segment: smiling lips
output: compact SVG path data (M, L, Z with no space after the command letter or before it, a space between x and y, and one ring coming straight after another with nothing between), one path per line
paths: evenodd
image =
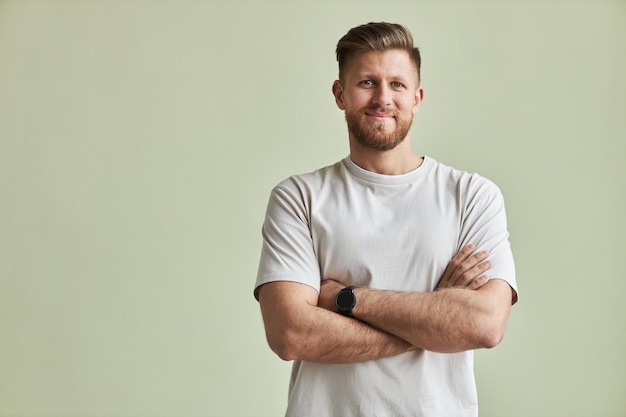
M366 115L370 117L379 120L395 119L395 115L391 113L373 112L365 112Z

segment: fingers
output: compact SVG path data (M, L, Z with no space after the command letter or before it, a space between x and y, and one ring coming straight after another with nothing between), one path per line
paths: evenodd
M475 290L479 289L481 287L486 284L489 280L488 276L484 275L481 276L473 280L470 284L466 286L466 289Z
M484 259L488 256L488 252L479 252L473 255L475 248L474 244L469 244L460 250L451 260L446 270L448 280L451 280L454 274L458 280L459 268L461 273L466 271L477 264L476 263Z
M473 244L469 244L460 250L452 259L447 266L441 279L440 280L439 286L450 286L453 275L462 262L466 260L471 254L474 251L475 247Z
M475 245L469 244L460 250L452 259L448 265L437 288L439 289L444 288L456 287L472 289L478 289L488 281L488 277L482 274L492 267L492 262L486 259L490 256L489 251L483 251L475 252Z
M454 272L450 283L454 286L463 287L467 286L473 282L478 277L486 271L491 268L492 264L490 260L486 260L489 255L488 251L482 251L472 255L460 264Z

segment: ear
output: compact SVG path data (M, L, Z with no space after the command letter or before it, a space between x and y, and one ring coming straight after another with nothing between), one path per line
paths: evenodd
M424 95L424 91L422 86L419 86L415 94L415 100L414 105L412 110L414 115L418 111L422 101L423 101Z
M332 92L335 98L335 101L337 105L340 110L345 110L345 105L344 100L343 89L339 80L335 80L332 87Z

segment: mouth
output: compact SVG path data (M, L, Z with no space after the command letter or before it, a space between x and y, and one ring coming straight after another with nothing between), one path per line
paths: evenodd
M393 114L378 112L365 112L366 116L367 116L376 120L384 121L388 120L395 119L395 116Z

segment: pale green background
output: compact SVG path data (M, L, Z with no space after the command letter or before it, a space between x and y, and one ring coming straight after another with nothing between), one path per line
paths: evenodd
M626 417L625 197L626 75L626 1L279 1L0 1L0 417L64 416L279 416L285 407L289 365L274 356L266 345L257 303L252 296L260 246L260 229L270 188L284 177L333 163L348 154L345 123L329 92L337 71L333 53L336 41L352 26L369 21L397 21L410 27L423 54L423 80L426 96L412 132L415 150L467 171L477 171L498 183L505 195L522 299L513 310L505 341L494 350L478 352L476 366L482 417Z

